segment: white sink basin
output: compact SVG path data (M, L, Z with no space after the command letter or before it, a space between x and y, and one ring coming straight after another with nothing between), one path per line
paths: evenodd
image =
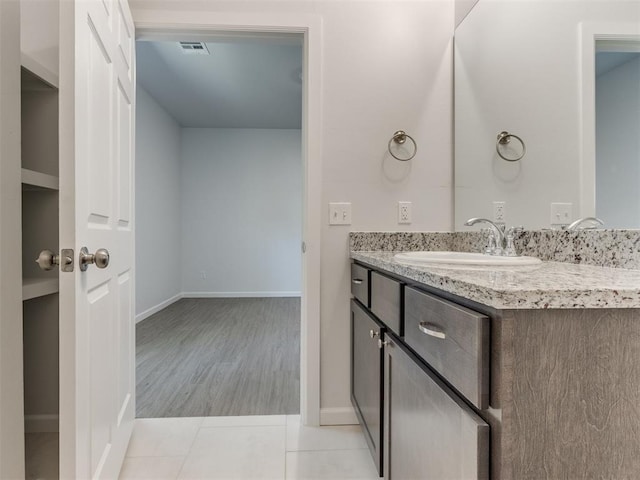
M439 251L417 251L413 252L405 252L396 254L395 258L397 262L415 265L436 265L445 266L449 265L464 266L524 266L537 265L543 262L539 259L534 257L522 256L515 257L495 256L477 253Z

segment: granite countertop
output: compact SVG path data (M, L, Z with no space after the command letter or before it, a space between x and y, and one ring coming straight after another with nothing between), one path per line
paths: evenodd
M351 251L351 258L381 269L477 302L499 309L590 308L640 308L640 270L604 267L590 265L553 262L547 262L531 267L454 268L430 266L411 266L399 263L393 259L395 252L375 252Z

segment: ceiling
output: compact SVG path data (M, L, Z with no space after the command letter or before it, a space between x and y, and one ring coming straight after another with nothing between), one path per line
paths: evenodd
M137 78L140 85L184 127L221 128L301 129L302 112L302 35L277 36L269 38L268 34L248 37L226 36L204 40L210 55L185 54L178 41L194 41L192 38L158 41L139 40L136 44L137 54Z
M640 53L634 52L624 52L602 51L596 53L596 77L604 74L628 62L640 57Z

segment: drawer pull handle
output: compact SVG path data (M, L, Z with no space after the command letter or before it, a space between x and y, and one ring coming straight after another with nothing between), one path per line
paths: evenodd
M374 339L376 337L379 335L379 332L377 332L372 329L369 332L370 338Z
M363 280L362 279L354 278L356 279L352 279L352 283L356 285L359 285L363 283Z
M418 326L419 330L423 333L427 335L441 339L446 339L446 333L440 329L432 324L425 322L420 322Z

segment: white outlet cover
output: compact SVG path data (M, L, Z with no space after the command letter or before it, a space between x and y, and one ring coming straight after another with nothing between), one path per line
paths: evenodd
M493 222L504 223L506 222L506 202L502 201L493 201Z
M406 201L398 201L398 224L410 224L412 221L412 202Z

